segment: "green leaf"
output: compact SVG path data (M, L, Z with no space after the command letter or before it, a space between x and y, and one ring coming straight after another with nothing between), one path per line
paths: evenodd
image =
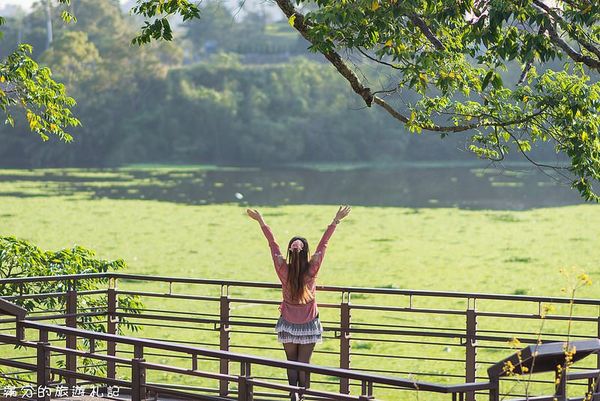
M501 76L498 72L493 73L492 84L495 89L499 89L503 87L503 82Z
M494 71L492 70L490 70L483 79L482 84L481 90L483 91L488 85L494 73Z

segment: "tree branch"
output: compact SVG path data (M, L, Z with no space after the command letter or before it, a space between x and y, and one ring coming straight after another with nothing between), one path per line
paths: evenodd
M560 37L556 29L550 25L546 28L549 35L562 50L572 59L577 62L581 62L589 67L600 71L600 59L595 59L589 56L585 55L579 52L574 49L565 41ZM539 0L534 0L533 3L534 7L535 7L546 16L548 16L545 10L538 4L544 4L539 2ZM581 45L585 47L583 42L578 41ZM557 22L552 18L550 18L552 22Z
M371 60L375 62L380 64L385 65L394 69L400 69L399 67L395 65L374 57L370 55L364 51L359 48L361 47L357 47L357 49L362 55Z
M589 67L594 69L600 71L600 61L588 56L582 54L578 52L569 45L562 39L559 36L557 32L554 28L549 28L547 30L550 36L563 51L572 59L577 62L581 62Z
M579 35L577 35L569 29L571 23L562 18L558 13L543 2L539 0L533 0L533 4L537 6L537 8L544 11L546 16L549 16L563 28L567 33L587 50L597 56L600 60L600 49L595 46L590 42L583 38Z
M560 171L563 170L569 171L569 167L561 166L555 166L537 162L530 157L527 153L522 147L518 139L512 132L505 127L502 127L502 130L506 132L513 140L517 145L519 152L531 163L542 170L543 172L543 168L548 168L553 170L564 178L569 180L572 179Z
M416 26L420 29L423 34L434 46L437 50L442 51L446 50L445 47L439 39L435 35L428 26L422 18L415 14L409 14L408 17L413 23Z
M391 116L404 123L409 123L410 119L395 109L381 97L376 96L372 93L370 88L364 86L357 76L347 65L338 53L334 51L322 52L322 53L338 71L350 84L353 90L364 99L365 103L370 108L373 102L378 105L388 112ZM503 126L505 127L526 122L531 118L540 114L545 110L540 110L532 114L515 120L500 123L486 122L479 121L475 123L455 126L442 126L434 124L422 125L418 125L421 129L435 132L458 133L482 127ZM308 32L309 28L303 14L297 11L289 0L276 0L276 3L290 21L293 21L293 27L309 42L314 44ZM294 19L289 19L294 15Z
M339 54L333 50L328 52L321 52L338 71L343 76L348 80L353 90L363 98L366 104L370 107L373 101L373 96L370 91L370 88L364 86L356 75L345 63ZM289 0L276 0L276 3L290 21L291 16L295 16L293 20L293 26L305 39L314 44L311 39L308 33L308 27L303 14L297 11Z

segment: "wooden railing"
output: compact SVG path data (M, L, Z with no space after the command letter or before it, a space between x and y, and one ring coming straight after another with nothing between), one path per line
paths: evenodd
M236 398L239 401L253 401L255 388L266 388L291 392L333 400L354 401L365 401L373 399L373 385L377 384L426 392L449 393L463 401L464 395L477 391L490 389L489 382L446 385L383 376L341 369L337 369L296 362L283 361L223 351L216 351L161 341L148 340L132 337L101 333L36 322L25 320L25 310L0 299L0 312L17 317L16 326L17 336L0 335L0 342L36 349L36 365L4 359L0 359L0 365L32 370L36 372L36 384L38 388L52 388L51 375L56 374L65 379L81 379L89 382L120 386L130 389L132 401L145 400L149 393L158 394L169 394L191 400L214 400L218 398L200 392L195 393L175 390L171 388L146 382L147 370L157 370L182 375L237 383ZM362 390L360 396L355 396L275 383L256 379L251 375L252 367L257 365L286 370L291 369L343 379L360 381ZM51 353L67 356L84 357L128 365L131 371L131 380L125 380L81 373L77 369L53 367L50 360ZM185 368L148 362L144 358L146 350L166 351L184 354L191 359L191 366ZM239 363L239 374L223 374L199 370L199 357L210 358L221 361ZM59 334L77 339L88 339L91 348L85 352L73 348L53 346L49 341L49 333ZM132 359L121 358L97 351L95 345L99 340L118 345L128 345L134 347L134 355ZM26 341L24 334L27 329L38 330L38 341ZM50 401L50 393L43 392L38 401Z
M317 349L314 359L336 356L340 370L382 377L394 378L411 376L419 378L408 382L430 384L446 393L453 383L431 384L438 381L453 381L457 385L488 379L483 368L498 360L495 353L492 360L488 351L511 353L507 340L516 337L524 344L582 338L600 337L600 300L536 296L425 291L387 288L366 288L331 286L318 286L320 307L328 343L333 339L339 348L335 352ZM92 275L79 275L0 280L0 285L18 287L22 293L4 299L17 302L36 297L60 297L65 300L63 311L41 312L28 318L28 328L33 329L34 322L62 320L69 330L82 325L81 319L97 316L105 317L107 335L116 335L119 325L126 319L142 328L142 333L168 326L174 342L185 348L184 328L192 324L208 332L204 350L230 352L234 349L244 349L246 353L275 352L273 328L275 318L269 316L279 303L278 285L264 283L107 273ZM333 382L339 381L337 395L364 396L368 389L389 388L389 382L367 381L340 373ZM122 357L133 351L118 348L121 342L106 337L107 345L105 363L107 379L116 379L119 366L132 359ZM229 362L236 359L217 357L219 370L211 373L218 387L209 390L221 397L230 396L233 378L242 376L231 375ZM52 294L27 294L26 283L40 281L70 283L66 292ZM106 306L101 310L87 310L77 307L79 300L99 295L106 296ZM135 311L124 311L119 304L119 297L140 296L147 306ZM92 291L77 291L77 280L106 278L107 287ZM447 368L441 372L401 368L422 361L432 361ZM46 330L66 337L65 349L74 350L78 333ZM66 371L77 371L77 354L66 351ZM418 352L433 347L460 351L458 357L449 357L441 352L434 353ZM392 345L397 351L388 355L370 349ZM458 392L473 400L477 391L487 392L485 386L476 390ZM160 305L166 300L177 300L178 310ZM543 314L546 303L557 306L557 312ZM551 326L569 322L571 326L570 332ZM264 345L265 341L249 341L257 335L272 342L274 346ZM236 313L234 308L243 306L257 313ZM389 369L390 361L404 361L399 369ZM270 374L253 376L253 382L272 378ZM330 388L332 381L316 381L315 384ZM583 367L600 369L600 358L596 357L595 364ZM377 321L367 318L377 313L386 313ZM193 365L193 353L187 353L184 360ZM398 316L410 318L416 323L403 323ZM542 333L539 329L542 320L547 328ZM411 355L401 347L416 349ZM239 336L243 341L235 342L231 335ZM73 384L75 376L64 376ZM281 368L277 380L284 380ZM146 341L162 340L160 335ZM403 388L398 381L392 387ZM288 386L279 383L273 389ZM433 378L427 382L420 377ZM375 359L377 363L366 363Z

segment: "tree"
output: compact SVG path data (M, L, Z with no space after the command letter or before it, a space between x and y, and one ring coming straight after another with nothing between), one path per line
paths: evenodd
M45 251L28 241L10 236L0 236L0 278L21 278L45 276L58 276L80 274L92 274L105 273L126 268L124 260L108 260L98 259L93 251L80 246L54 251ZM34 298L20 296L25 294L57 294L72 289L79 292L99 290L108 285L108 279L102 277L83 280L34 281L26 283L4 283L0 285L0 296L5 297L18 296L13 302L31 312L42 310L66 310L66 297L61 296ZM77 296L77 310L83 309L101 311L105 310L108 301L107 294L96 299L82 296ZM80 328L106 333L106 317L93 315L81 317ZM118 304L129 313L138 314L143 306L139 296L124 295L119 297ZM105 372L105 366L99 366L94 359L83 358L83 372L94 374L98 371ZM134 332L139 331L140 327L134 322L121 320L121 324L117 325L117 333L123 335L126 328ZM84 339L82 343L77 343L75 348L90 353L90 342ZM0 385L10 384L13 380L0 377ZM63 361L56 362L62 367ZM64 334L58 336L64 338Z
M53 41L53 27L52 20L51 5L51 1L49 0L45 0L46 25L47 35L46 44L46 48L44 49L48 50L50 47Z
M378 105L413 132L437 132L443 137L462 133L470 138L470 150L480 157L495 161L502 161L509 151L516 151L533 164L543 167L551 167L561 174L569 174L573 185L585 199L600 201L592 186L600 179L600 85L597 80L600 69L600 3L589 0L430 0L425 2L414 0L320 0L316 2L296 0L296 5L309 10L304 12L289 0L275 0L293 28L311 43L309 50L323 54L368 106ZM141 44L154 39L172 39L167 17L178 13L186 19L196 18L193 5L185 1L139 0L133 11L149 19L133 42ZM360 78L360 70L342 56L343 52L388 70L380 75L389 83L376 91ZM570 166L546 165L533 160L529 155L533 142L553 142L557 153L570 159ZM511 82L503 73L511 63L521 65L521 75ZM402 99L401 106L395 106L394 97ZM569 61L556 69L556 61Z
M89 41L86 33L79 31L64 31L54 42L52 48L45 52L42 56L42 61L47 64L52 65L55 73L58 73L62 80L69 84L75 81L80 81L89 79L96 71L98 66L102 61L99 53L95 45Z
M72 114L71 109L75 104L75 100L67 95L64 85L54 80L49 68L42 67L30 57L33 50L32 45L19 43L16 49L5 58L0 59L0 109L6 116L6 123L14 125L13 111L14 107L22 107L31 130L45 140L49 139L49 135L54 135L64 141L70 141L73 137L64 130L81 124ZM48 27L47 38L51 41L51 15L47 14ZM63 11L62 18L67 22L73 19L70 13ZM5 19L0 16L0 25L5 24ZM70 0L58 0L66 5ZM0 31L0 38L4 35ZM47 7L51 6L48 0Z
M377 105L412 131L438 133L443 137L462 134L470 137L470 150L480 157L495 161L502 161L509 151L516 151L536 166L553 168L572 179L572 184L586 200L600 201L592 186L600 179L600 84L597 80L600 69L600 3L590 0L408 0L319 0L315 2L296 0L296 6L289 0L275 0L291 26L310 42L310 50L323 54L368 106ZM187 0L138 0L132 11L146 20L132 42L140 45L156 40L173 40L169 17L179 15L185 21L200 18L200 7ZM537 141L553 143L558 154L569 159L570 165L544 165L528 156L532 146ZM388 83L374 91L361 75L358 65L347 60L357 56L385 70L379 77ZM509 64L521 65L521 75L512 81L503 74ZM561 60L570 61L557 68L556 63ZM70 0L58 0L65 5Z
M212 41L220 47L224 47L237 39L234 32L235 22L234 17L227 7L216 1L211 0L205 3L201 9L203 17L203 23L199 24L194 21L189 21L185 24L186 30L184 38L189 40L195 53L204 53L206 44Z

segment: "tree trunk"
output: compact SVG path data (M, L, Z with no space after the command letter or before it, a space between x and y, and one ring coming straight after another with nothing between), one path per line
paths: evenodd
M51 0L47 0L45 1L46 11L46 19L47 31L46 50L48 50L49 49L52 43L53 39L52 18L51 11Z

